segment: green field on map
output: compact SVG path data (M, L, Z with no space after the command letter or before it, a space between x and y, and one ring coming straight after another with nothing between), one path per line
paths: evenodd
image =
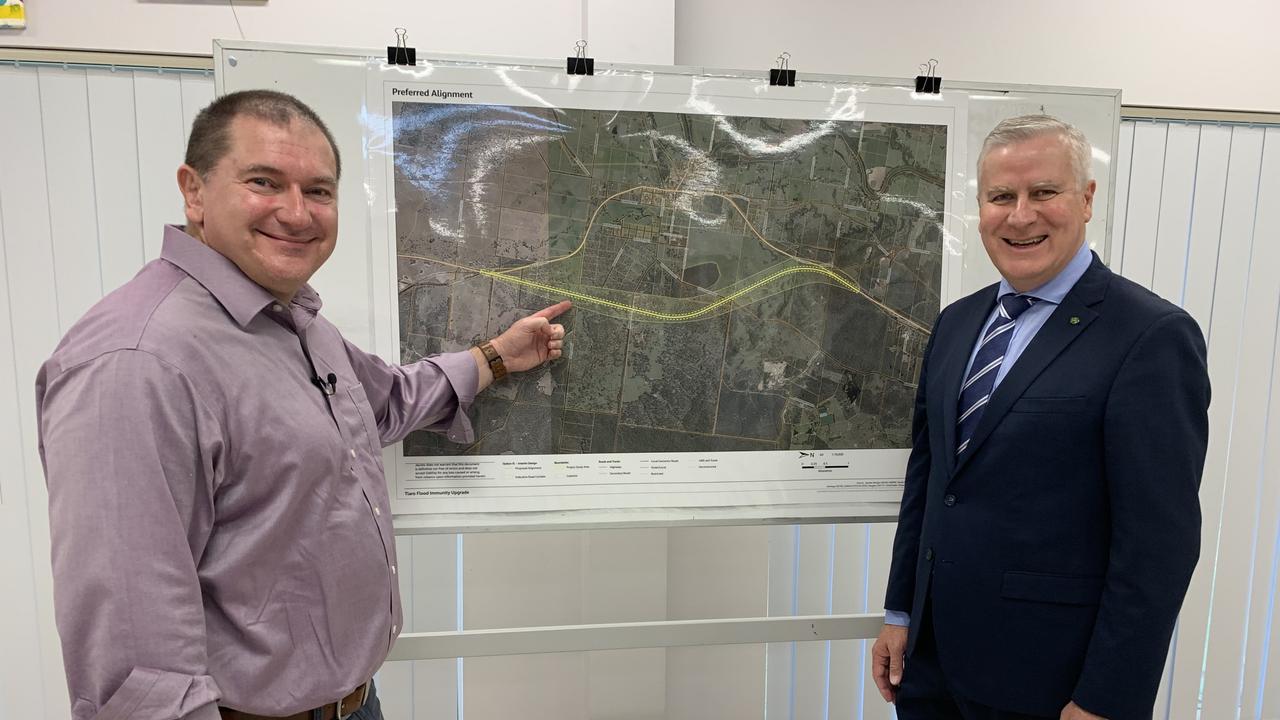
M566 298L575 304L562 321L568 331L566 359L497 384L480 395L470 412L478 440L462 446L423 430L405 440L404 456L906 448L921 356L940 303L947 131L946 126L449 104L393 103L396 227L401 361L468 346L497 334L519 317Z

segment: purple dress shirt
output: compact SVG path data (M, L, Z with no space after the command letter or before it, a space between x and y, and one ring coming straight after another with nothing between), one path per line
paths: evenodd
M404 367L390 366L345 341L334 326L319 315L320 299L308 285L285 307L226 258L175 227L167 227L161 257L90 310L66 335L37 377L40 446L49 491L56 614L75 719L101 718L218 720L217 704L256 714L282 716L332 702L370 678L384 660L402 624L392 523L380 449L425 426L466 442L473 434L465 412L477 393L478 373L470 353L445 354ZM320 376L337 375L336 392L327 398L314 383L304 345Z

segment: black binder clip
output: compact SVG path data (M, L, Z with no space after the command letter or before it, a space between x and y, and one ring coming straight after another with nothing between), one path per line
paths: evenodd
M789 60L790 56L789 52L783 52L778 57L778 67L770 70L769 77L769 84L772 86L795 86L795 81L796 71L789 68Z
M594 75L594 59L586 56L587 41L580 40L575 43L575 56L567 57L566 70L567 74L574 75Z
M407 29L398 26L395 30L397 38L397 44L394 46L387 46L387 63L391 65L403 65L412 66L416 65L416 48L406 46L407 36Z
M920 69L923 74L916 76L915 81L915 93L939 94L941 89L942 77L936 74L938 62L938 60L931 58L928 62L920 65Z

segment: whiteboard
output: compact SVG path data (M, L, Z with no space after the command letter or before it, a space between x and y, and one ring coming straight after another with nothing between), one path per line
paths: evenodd
M539 74L548 86L570 81L578 90L599 86L601 96L634 80L707 83L747 89L744 102L769 91L764 73L597 63L595 78L565 77L562 59L432 57L419 60L419 68L387 68L372 51L216 42L215 71L218 93L265 86L290 92L314 107L330 126L346 159L340 194L343 199L338 246L333 258L312 281L326 300L326 313L354 343L397 363L399 342L391 313L388 267L394 267L394 249L386 247L387 187L369 144L369 127L388 101L379 91L381 74L409 82L440 70L492 69ZM1094 144L1094 172L1099 186L1088 241L1106 260L1111 228L1110 197L1114 180L1120 96L1118 91L1014 86L948 82L940 95L916 95L903 80L800 74L796 87L773 89L815 99L849 87L907 114L950 113L951 155L947 164L946 241L947 268L943 276L943 305L998 279L979 242L972 163L989 128L1001 118L1035 111L1058 115L1080 127ZM395 478L404 461L396 448L386 455L397 526L403 532L657 525L819 522L896 519L896 503L880 494L865 501L777 502L769 495L752 495L741 503L689 508L656 502L654 507L586 507L580 502L558 507L542 502L530 510L508 501L487 507L473 502L436 505L408 496ZM876 451L877 476L901 475L906 451Z

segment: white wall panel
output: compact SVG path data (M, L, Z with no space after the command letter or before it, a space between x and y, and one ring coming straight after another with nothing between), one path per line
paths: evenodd
M1231 152L1233 131L1231 127L1202 126L1197 161L1197 177L1189 235L1188 272L1183 293L1183 307L1196 319L1207 339L1211 336L1211 324ZM1201 484L1202 527L1201 558L1187 593L1178 627L1169 695L1170 718L1194 718L1200 690L1200 682L1209 630L1208 615L1212 602L1214 568L1224 476L1221 472L1211 472L1208 463ZM1220 360L1210 352L1213 407L1219 407L1228 401L1230 387L1225 376L1213 376ZM1211 426L1211 445L1223 434L1220 423Z
M54 633L47 522L47 500L35 440L34 380L40 363L51 352L59 336L59 319L50 224L42 123L40 119L39 79L36 73L6 67L0 70L0 116L0 126L21 142L9 142L0 162L0 215L4 222L5 251L9 297L18 299L11 311L13 347L17 350L14 362L20 399L16 412L23 441L21 453L8 461L22 484L13 501L25 504L25 527L28 541L20 545L28 555L30 571L15 587L25 588L35 607L27 606L25 597L16 602L30 613L22 617L26 627L17 628L27 654L10 652L25 661L18 666L12 691L26 707L36 708L47 717L60 717L69 711L65 687L56 680L61 677L61 657ZM35 635L35 646L28 644Z
M464 628L473 629L580 624L583 611L582 561L583 547L579 531L481 534L466 536L464 555ZM465 679L463 689L466 712L475 717L528 717L585 720L588 678L586 653L568 653L559 655L535 655L467 659L463 664Z
M1201 128L1197 165L1196 184L1189 235L1188 272L1183 293L1183 306L1197 320L1207 337L1210 331L1214 296L1218 277L1218 260L1227 195L1227 178L1230 167L1233 127L1208 125Z
M658 528L581 532L582 556L580 584L583 601L581 623L599 623L655 621L667 619L668 579L668 530ZM667 663L664 648L586 653L588 689L586 718L662 718L665 714Z
M769 563L772 528L761 526L727 528L707 527L674 528L668 531L668 618L672 620L699 619L718 617L758 617L768 614L771 570ZM672 648L667 652L666 707L668 720L700 720L715 717L737 720L756 720L764 717L767 645L732 645L728 646Z
M1129 177L1123 255L1120 265L1125 276L1146 287L1150 287L1153 272L1158 224L1160 213L1167 127L1167 123L1139 123L1135 128Z
M185 150L185 138L189 137L192 125L199 111L211 103L215 96L212 71L199 75L188 73L184 73L179 76L182 105L182 132L181 136L184 140L183 145Z
M805 525L799 527L798 538L800 548L796 573L796 598L795 615L822 615L832 613L835 538L834 525ZM792 691L794 698L792 705L792 716L797 720L823 720L827 715L830 688L829 661L831 642L795 642L795 665Z
M1122 272L1128 210L1128 198L1130 191L1130 171L1133 155L1135 128L1134 123L1122 123L1119 135L1116 164L1116 189L1112 207L1113 235L1108 251L1109 267L1118 272Z
M15 587L24 588L35 574L30 538L24 454L31 443L24 432L18 407L31 403L31 389L19 380L13 318L23 305L21 298L12 298L8 274L16 271L8 261L4 216L4 192L0 188L0 329L6 341L0 346L0 408L13 408L0 415L0 457L6 458L6 465L0 473L0 550L0 576L16 579ZM32 655L38 658L42 645L39 628L29 620L36 616L40 601L32 586L31 591L8 593L0 606L0 637L4 637L10 651L0 654L0 699L6 706L24 709L30 717L45 717L43 683L54 680L41 673L41 662L31 662ZM0 94L9 89L12 78L0 74ZM0 109L0 122L13 121L13 113ZM0 170L7 170L4 158L0 157ZM15 251L15 259L22 257Z
M1210 409L1210 423L1219 432L1211 433L1203 486L1210 490L1207 498L1202 492L1202 506L1210 524L1241 521L1250 516L1257 494L1252 475L1234 463L1235 434L1248 432L1232 418L1235 407L1257 392L1240 374L1244 313L1263 138L1262 129L1234 128L1216 283L1212 316L1208 332L1211 382L1216 389L1215 400ZM1204 677L1203 710L1213 718L1235 712L1240 694L1241 670L1249 578L1248 565L1240 560L1248 556L1250 548L1236 533L1222 533L1218 541L1202 548L1202 557L1212 564L1214 592L1206 663L1215 670ZM1221 496L1214 497L1213 488L1221 488Z
M1280 4L1266 0L1226 0L1211 5L1153 0L992 3L988 0L899 0L895 2L835 2L831 0L797 0L781 5L771 0L681 0L676 5L676 63L721 68L769 68L780 51L791 52L791 67L804 71L907 78L916 75L918 64L930 58L940 58L939 72L945 79L1072 86L1124 88L1126 102L1142 105L1280 110L1280 88L1252 81L1246 68L1262 67L1276 58L1273 29L1280 24ZM1061 42L1049 56L1045 52L1050 37Z
M459 611L458 561L462 538L456 535L434 536L415 536L398 539L402 599L405 611L405 627L414 632L461 630ZM454 720L459 717L459 662L454 659L392 663L408 667L407 687L398 686L401 695L397 700L409 711L395 716L422 720Z
M1165 149L1164 172L1162 182L1161 203L1156 234L1157 241L1151 289L1162 297L1181 305L1183 301L1183 289L1185 284L1200 135L1200 126L1178 123L1169 125Z
M1195 171L1198 157L1200 126L1180 124L1169 125L1164 151L1164 169L1151 289L1162 297L1179 304L1183 303L1183 293L1189 248L1190 224L1195 186ZM1156 715L1162 717L1170 707L1172 670L1181 628L1179 624L1175 630L1155 704Z
M766 664L766 646L756 644L672 648L668 651L667 706L666 720L764 720L766 716L766 701L764 687ZM769 720L778 720L788 716L769 713Z
M87 84L96 210L98 217L100 272L102 287L107 292L121 285L134 275L144 263L144 240L139 184L138 148L133 73L96 69L87 71Z
M45 67L39 69L40 101L39 112L43 128L45 159L49 188L48 210L55 267L60 330L64 332L102 296L97 209L86 78L84 71Z
M834 534L831 613L866 612L868 589L865 580L867 576L867 556L870 525L835 525ZM863 641L839 641L831 643L828 689L829 715L833 717L862 717L861 708L865 680L868 669L863 652ZM881 609L882 596L874 600L877 612Z
M671 64L674 57L674 0L646 0L640 3L617 0L544 0L534 3L517 0L493 0L481 3L406 3L393 0L365 0L355 12L347 0L273 0L267 2L216 0L151 1L143 0L43 0L27 4L28 28L23 31L0 31L5 44L30 47L52 47L209 55L214 37L316 45L378 48L395 42L394 27L407 27L409 45L417 47L420 58L427 51L551 58L571 54L575 40L587 37L596 56L618 62Z
M1251 234L1253 238L1241 350L1240 384L1250 390L1239 399L1234 415L1230 463L1233 484L1238 482L1245 502L1252 502L1245 513L1235 517L1252 533L1231 533L1237 540L1233 547L1241 547L1240 564L1247 566L1248 578L1245 593L1243 675L1242 717L1258 717L1270 638L1269 622L1272 610L1273 569L1276 557L1277 507L1280 502L1280 485L1265 483L1267 424L1275 368L1274 345L1280 286L1280 210L1275 203L1262 202L1263 198L1280 197L1280 128L1270 128L1265 131L1262 163L1258 184L1258 204Z
M767 615L771 617L798 615L798 577L801 547L799 526L775 526L769 528L768 604ZM771 720L794 720L794 681L797 665L797 643L787 643L770 643L766 646L765 705L765 717Z
M1268 644L1262 654L1262 665L1259 671L1263 685L1261 706L1256 708L1259 716L1267 718L1280 717L1280 658L1272 658L1271 653L1280 648L1280 626L1275 621L1275 604L1277 584L1280 579L1280 532L1270 536L1259 533L1258 542L1272 545L1272 564L1259 578L1260 584L1267 594L1267 616L1260 633L1265 637ZM1261 469L1264 487L1271 491L1280 484L1280 422L1271 417L1272 413L1280 413L1280 384L1277 380L1277 374L1280 370L1280 326L1272 330L1275 336L1271 350L1272 364L1271 388L1268 415L1266 446L1264 450L1264 461ZM1277 503L1267 500L1270 504L1263 507L1270 512L1277 512ZM1277 152L1274 145L1268 152Z
M181 197L176 182L176 171L182 161L185 148L185 138L183 134L182 95L179 73L137 73L134 78L139 178L144 244L144 260L148 261L159 257L163 234L163 225L167 223L185 223Z
M869 544L866 558L867 572L865 577L866 599L865 612L882 612L892 555L892 546L897 524L873 524L868 528ZM894 717L891 706L885 704L870 676L869 658L872 641L859 641L864 664L862 698L863 714L855 716L870 720L889 720Z

